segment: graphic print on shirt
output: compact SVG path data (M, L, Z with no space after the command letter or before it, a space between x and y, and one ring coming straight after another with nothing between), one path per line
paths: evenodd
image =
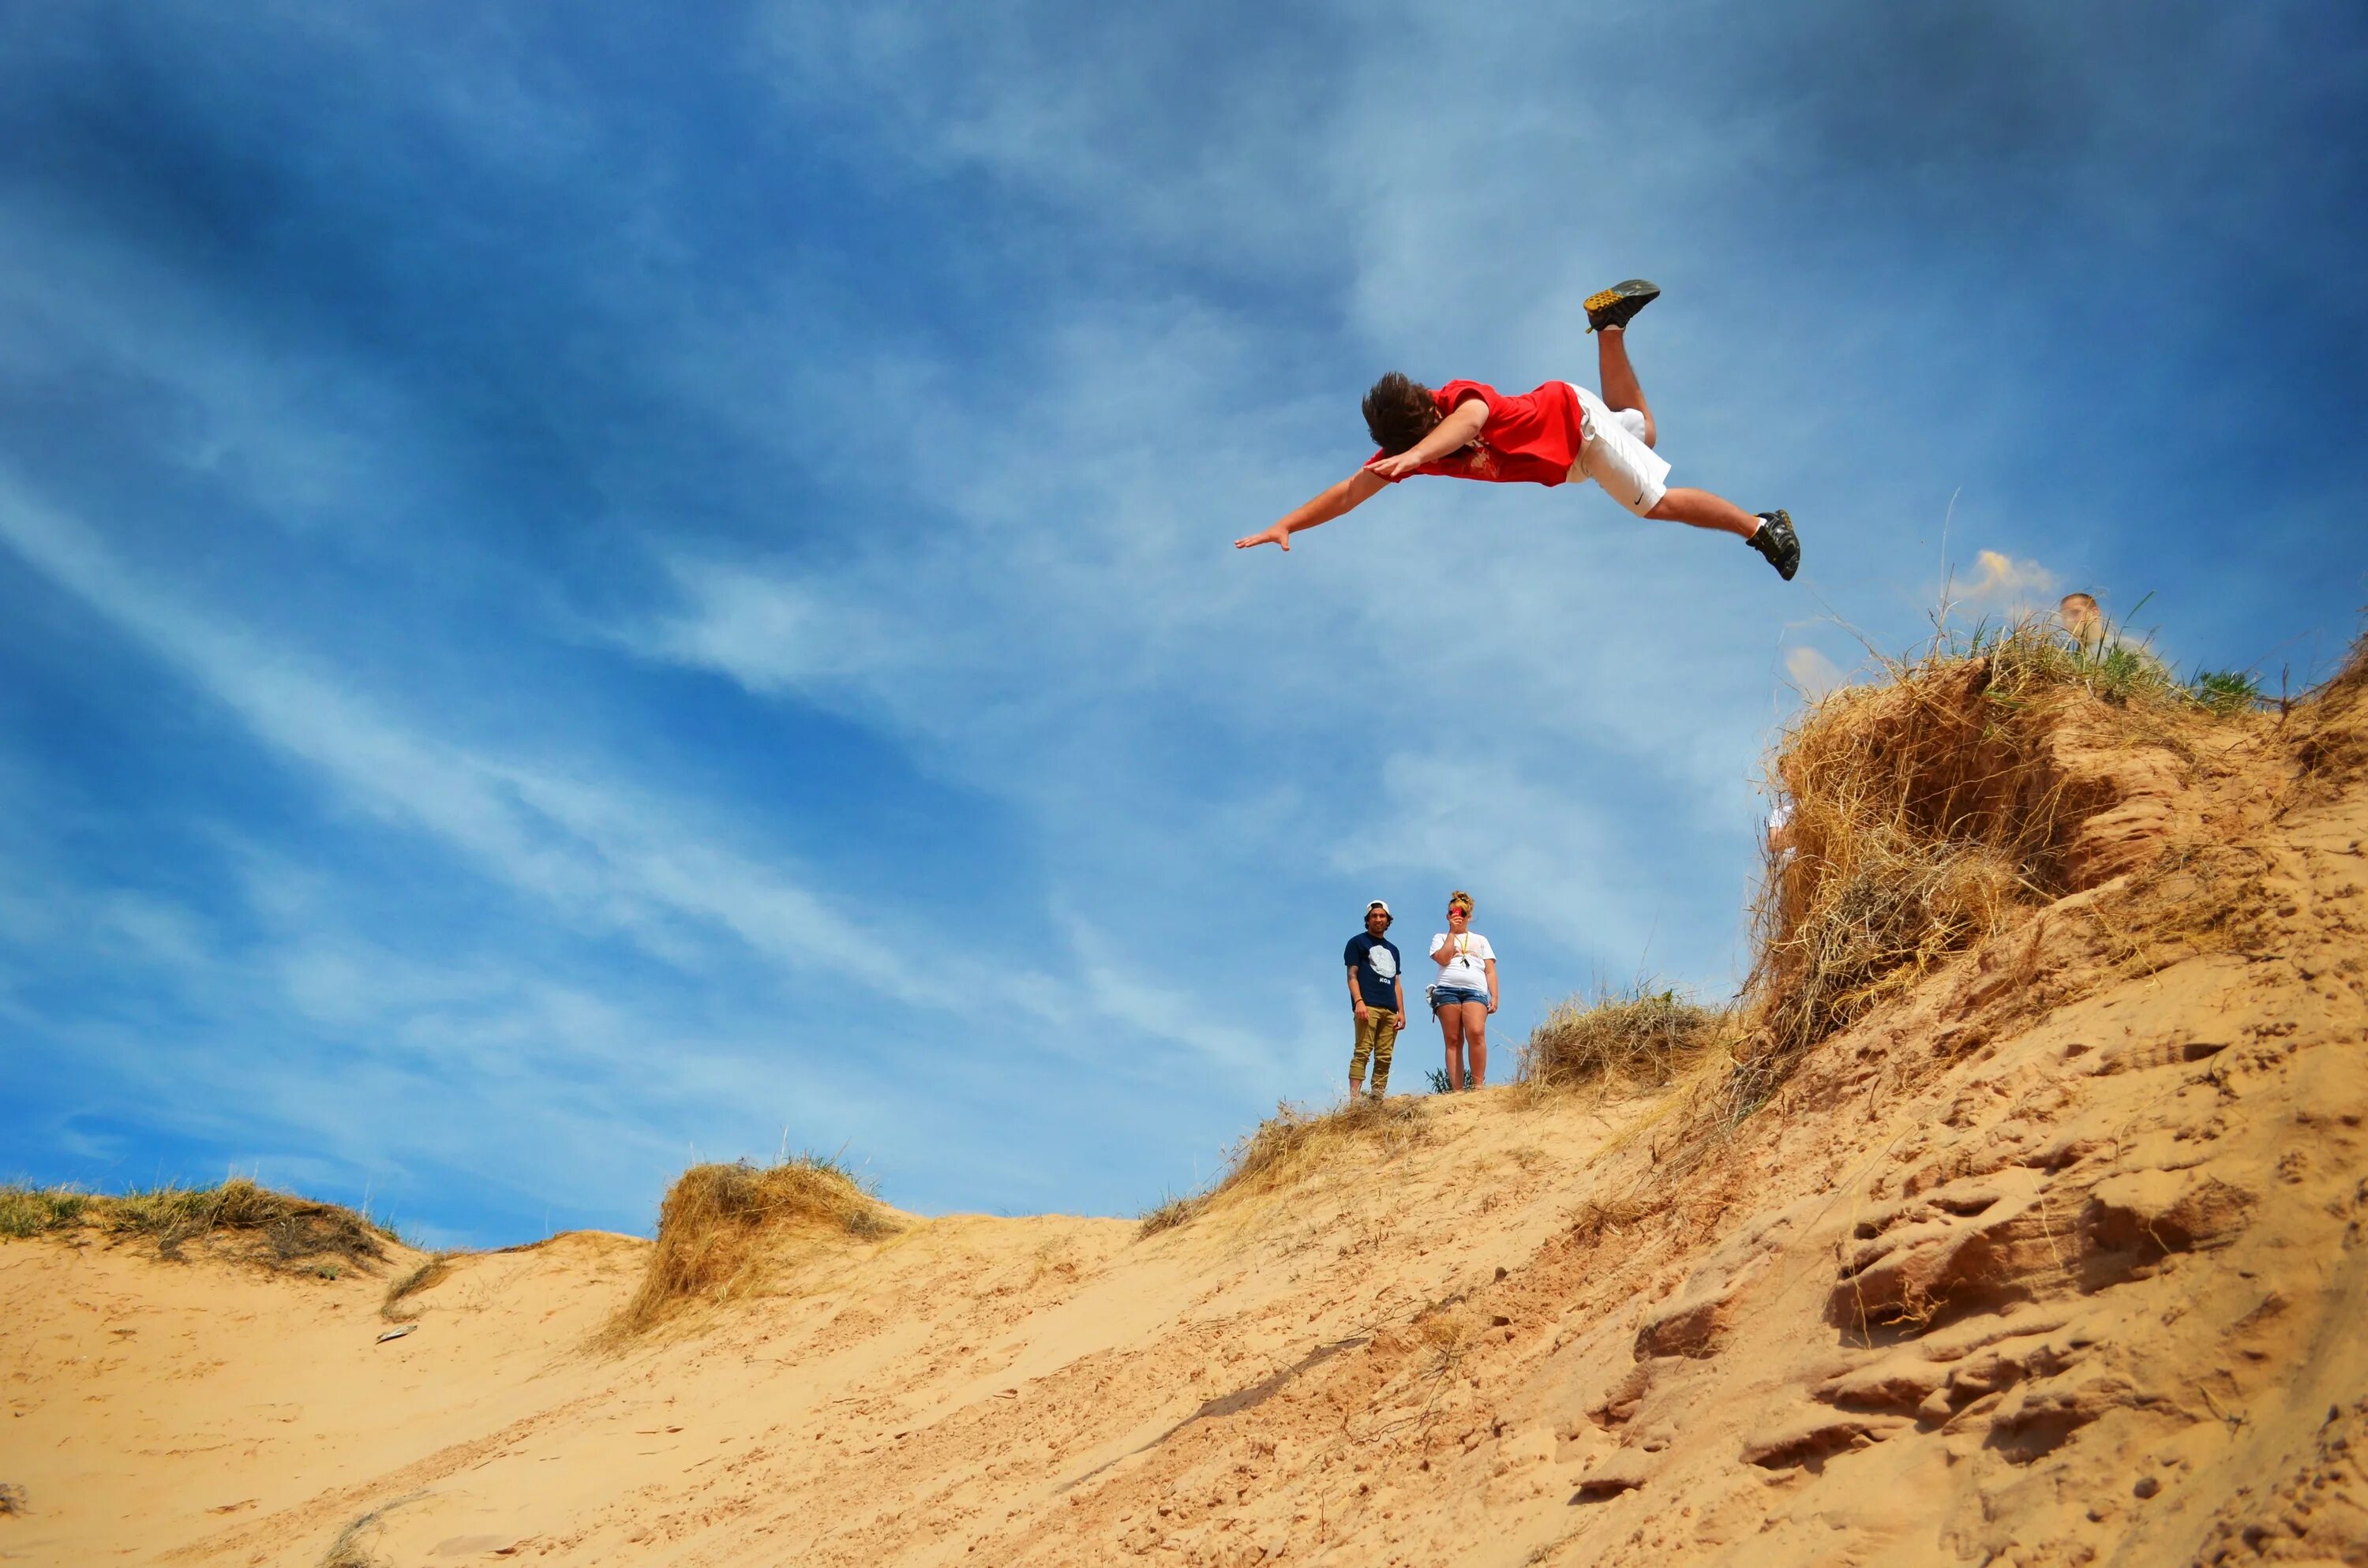
M1360 932L1344 947L1343 960L1353 979L1363 1006L1396 1009L1395 983L1403 965L1400 957L1392 942Z

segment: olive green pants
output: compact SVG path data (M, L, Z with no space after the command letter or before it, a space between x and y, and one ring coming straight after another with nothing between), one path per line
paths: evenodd
M1372 1093L1377 1096L1384 1095L1397 1029L1397 1017L1394 1009L1368 1006L1365 1017L1356 1024L1354 1047L1349 1073L1351 1082L1362 1080L1369 1054L1372 1062Z

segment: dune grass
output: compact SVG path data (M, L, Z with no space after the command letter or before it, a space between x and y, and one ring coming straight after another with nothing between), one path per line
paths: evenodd
M1429 1106L1422 1097L1401 1096L1379 1099L1362 1096L1338 1109L1321 1111L1286 1102L1228 1151L1225 1169L1208 1191L1169 1199L1140 1216L1138 1236L1147 1237L1186 1223L1226 1199L1269 1193L1307 1178L1356 1145L1378 1149L1387 1157L1423 1142Z
M178 1260L192 1241L233 1245L244 1256L283 1269L333 1277L346 1266L364 1266L384 1259L384 1244L401 1237L356 1210L268 1189L246 1178L233 1177L212 1188L166 1187L114 1196L61 1187L0 1187L0 1236L19 1238L90 1230L114 1240L146 1240L164 1258Z
M1621 989L1601 985L1592 996L1583 994L1558 1005L1533 1030L1520 1051L1518 1074L1520 1081L1543 1088L1572 1088L1591 1085L1611 1091L1663 1088L1733 1032L1735 1020L1731 1010L1707 1006L1670 987L1658 987L1647 979Z
M406 1315L403 1304L412 1297L432 1288L450 1276L454 1253L438 1251L405 1274L391 1282L381 1307L381 1316L390 1322L403 1321Z
M1206 1194L1169 1195L1164 1197L1159 1203L1145 1210L1138 1218L1138 1238L1148 1237L1182 1225L1199 1214L1207 1205Z
M1918 657L1888 662L1875 682L1839 689L1811 707L1779 741L1770 774L1784 825L1770 836L1766 874L1753 913L1755 961L1744 992L1747 1031L1728 1083L1728 1116L1740 1119L1767 1099L1803 1052L1912 984L1936 963L1983 940L2017 909L2064 892L2066 851L2078 826L2099 802L2078 797L2059 768L2054 744L2067 722L2079 718L2132 744L2175 741L2185 726L2231 721L2252 710L2258 696L2248 680L2218 673L2186 685L2144 646L2112 640L2082 645L2047 623L2029 620L1939 639Z
M2189 691L2199 706L2217 716L2227 716L2260 706L2267 700L2255 677L2247 672L2205 670L2198 673L2190 683Z
M1422 1097L1402 1096L1381 1099L1360 1096L1336 1111L1317 1112L1285 1103L1229 1152L1228 1167L1212 1190L1212 1199L1269 1192L1297 1180L1348 1146L1365 1143L1394 1154L1421 1140L1428 1108Z
M648 1328L686 1302L723 1301L761 1288L771 1241L796 1236L868 1241L884 1238L900 1229L893 1216L851 1170L832 1155L800 1154L766 1168L746 1162L695 1165L677 1179L662 1204L655 1246L643 1281L615 1325L623 1334Z

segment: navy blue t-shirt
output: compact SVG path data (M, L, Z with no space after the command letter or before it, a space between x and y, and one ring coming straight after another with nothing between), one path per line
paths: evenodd
M1355 971L1360 995L1368 1006L1397 1010L1396 983L1401 970L1399 950L1389 940L1360 932L1348 942L1344 957L1346 966Z

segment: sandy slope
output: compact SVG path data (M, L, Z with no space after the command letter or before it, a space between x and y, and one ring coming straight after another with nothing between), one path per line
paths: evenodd
M1674 1096L1593 1102L1505 1090L1430 1105L1411 1133L1147 1241L1113 1220L946 1218L876 1244L803 1242L764 1297L691 1317L620 1354L585 1346L636 1279L645 1244L591 1234L470 1260L416 1300L418 1331L380 1345L381 1278L295 1279L44 1240L0 1244L0 1479L24 1487L29 1511L0 1524L0 1555L24 1562L320 1563L343 1534L352 1562L654 1563L1377 1563L2368 1562L2368 1245L2367 750L2356 689L2303 723L2234 738L2214 754L2132 759L2093 821L2094 885L1820 1048L1775 1103L1703 1156L1680 1148Z

